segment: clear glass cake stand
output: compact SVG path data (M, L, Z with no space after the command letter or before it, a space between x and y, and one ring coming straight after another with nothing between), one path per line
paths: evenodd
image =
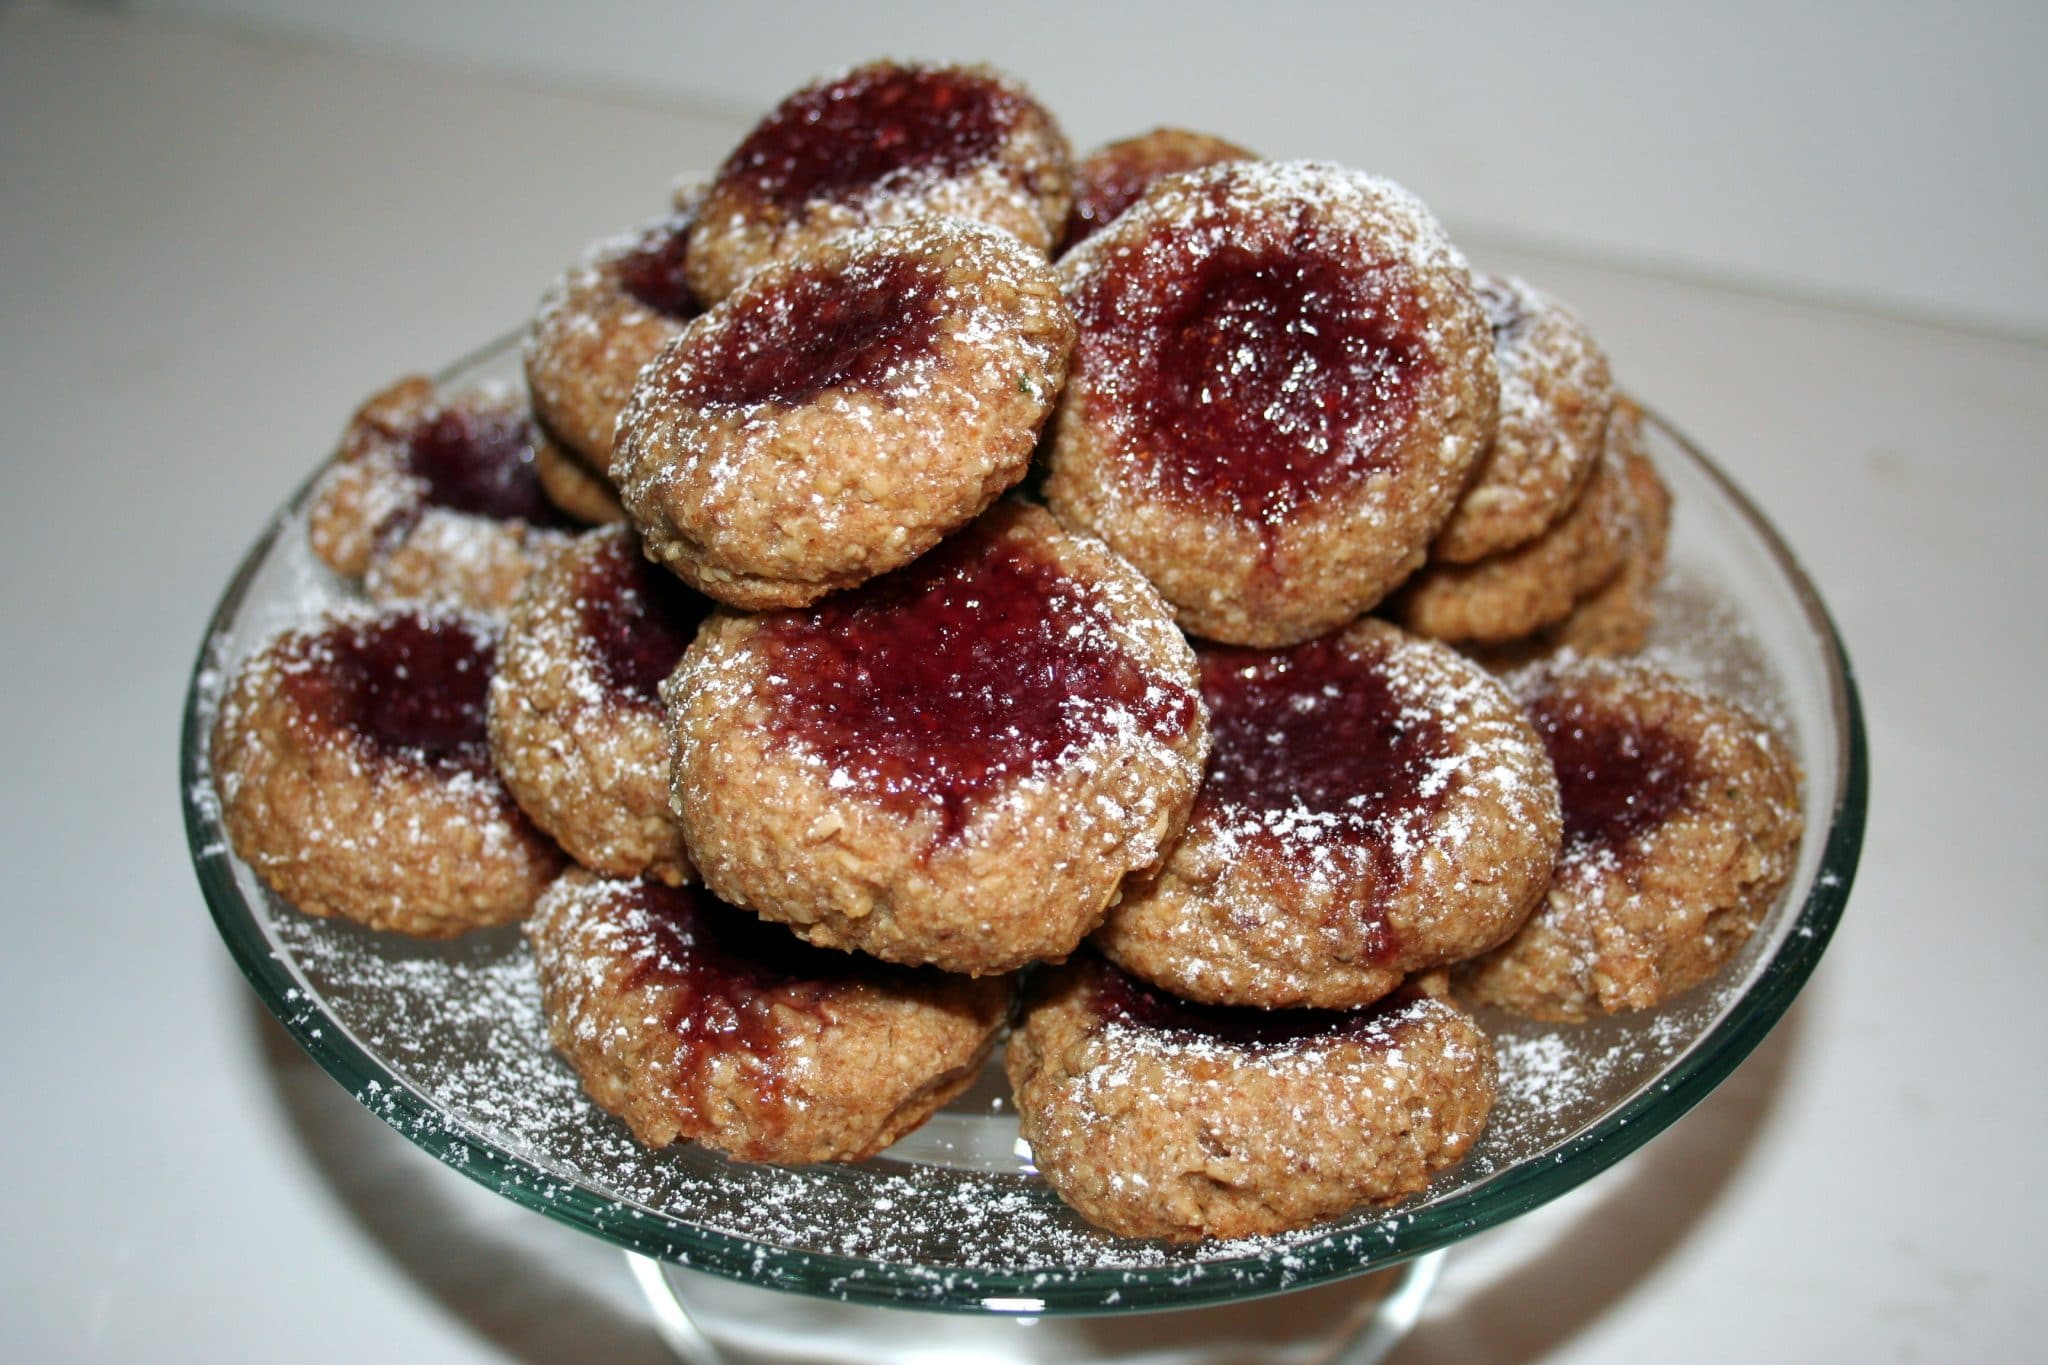
M195 871L224 942L266 1005L307 1052L364 1105L430 1154L511 1199L628 1251L672 1344L701 1358L846 1360L866 1340L879 1358L1083 1358L1194 1360L1254 1331L1263 1359L1369 1360L1413 1317L1434 1276L1436 1252L1575 1189L1677 1120L1727 1076L1780 1019L1817 963L1845 907L1861 844L1867 788L1865 738L1851 666L1820 598L1781 537L1704 453L1655 415L1647 424L1652 456L1676 495L1673 543L1653 653L1765 715L1789 734L1805 771L1806 836L1791 887L1740 956L1714 981L1652 1013L1566 1028L1486 1015L1501 1060L1502 1100L1471 1158L1412 1201L1276 1237L1181 1246L1114 1237L1079 1222L1036 1176L1008 1105L999 1067L922 1129L866 1163L799 1169L742 1165L694 1145L648 1152L588 1101L546 1043L528 953L516 927L431 945L306 917L272 895L228 849L212 790L206 741L223 684L238 661L281 629L350 594L305 549L302 489L261 532L223 594L200 649L183 718L181 789ZM506 340L459 362L443 377L449 384L518 380L517 348ZM1318 1335L1289 1358L1278 1338L1306 1326ZM1177 1316L1114 1324L1103 1319L1171 1311ZM944 1319L874 1309L943 1310ZM1259 1299L1299 1291L1279 1309ZM753 1299L778 1290L772 1314Z

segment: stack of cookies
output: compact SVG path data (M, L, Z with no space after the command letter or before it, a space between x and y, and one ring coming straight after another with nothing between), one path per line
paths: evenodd
M1784 743L1756 720L1644 661L1671 504L1603 354L1568 309L1521 281L1475 274L1419 200L1388 181L1322 162L1269 162L1217 137L1160 129L1072 162L1056 121L1019 85L986 69L877 62L807 86L766 116L707 184L684 187L646 223L603 240L547 290L527 338L525 394L400 381L358 411L308 510L312 547L358 600L284 634L242 668L221 707L212 762L236 853L304 911L426 937L525 919L557 1049L642 1142L703 1141L748 1161L856 1160L883 1149L970 1084L1002 1037L1022 1128L1046 1181L1089 1220L1119 1234L1184 1239L1273 1232L1413 1195L1464 1156L1484 1126L1497 1083L1488 1036L1462 1000L1559 1020L1651 1007L1713 975L1777 899L1800 837L1798 775Z

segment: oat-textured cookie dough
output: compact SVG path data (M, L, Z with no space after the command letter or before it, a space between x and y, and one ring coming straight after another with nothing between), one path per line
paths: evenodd
M1432 547L1432 557L1453 562L1472 562L1532 540L1564 514L1600 459L1614 394L1608 360L1583 326L1563 305L1517 278L1481 275L1474 281L1492 330L1494 355L1500 375L1499 420L1495 435L1474 477Z
M670 756L657 685L672 671L711 604L644 558L630 528L618 526L585 533L533 576L507 621L489 694L489 732L492 756L506 785L523 809L580 864L616 876L647 876L678 885L692 874L680 827L669 807Z
M279 638L244 664L223 702L212 737L211 760L226 829L235 851L280 896L309 915L342 917L368 926L437 938L522 917L561 864L561 856L518 809L490 766L485 727L485 696L497 633L488 619L445 606L383 610L349 609Z
M617 421L642 367L703 310L683 276L686 240L699 192L680 192L678 210L638 229L599 242L547 290L526 335L523 358L535 413L548 430L594 471L609 471Z
M1410 973L1451 963L1497 946L1516 930L1549 883L1561 833L1557 790L1543 742L1501 683L1449 648L1368 618L1342 632L1274 652L1211 645L1197 650L1213 740L1208 769L1186 832L1158 874L1133 880L1093 940L1118 965L1182 997L1215 1004L1349 1008L1386 996Z
M857 1160L873 1154L920 1124L976 1077L1009 1010L1010 978L973 979L898 967L806 945L786 931L695 889L605 878L573 868L546 890L529 926L551 1041L576 1069L591 1097L650 1147L695 1140L748 1161L795 1163Z
M1251 151L1216 136L1177 128L1163 127L1098 148L1074 167L1074 198L1063 240L1068 250L1095 233L1138 199L1153 182L1165 176L1225 162L1257 159Z
M1043 510L1010 499L917 564L809 609L756 616L715 613L664 688L675 747L674 800L701 877L722 897L792 926L808 940L902 962L984 975L1067 954L1097 924L1127 873L1153 868L1182 827L1199 779L1208 739L1192 653L1152 589L1096 541L1062 533Z
M1618 396L1606 436L1611 458L1619 458L1630 495L1630 539L1621 567L1606 584L1579 601L1565 619L1545 633L1552 649L1569 649L1582 654L1614 656L1630 654L1644 648L1654 618L1656 588L1661 579L1668 550L1673 499L1643 444L1641 408L1625 397Z
M1023 1133L1040 1173L1086 1220L1117 1234L1182 1241L1272 1234L1310 1224L1366 1204L1390 1204L1422 1191L1435 1173L1461 1161L1483 1128L1495 1095L1494 1055L1485 1034L1450 1001L1415 988L1361 1011L1275 1011L1184 1004L1091 957L1038 976L1005 1057Z
M1618 394L1607 434L1608 458L1619 459L1628 494L1627 541L1621 566L1600 586L1577 601L1563 619L1525 639L1490 645L1468 646L1468 652L1491 669L1503 672L1569 651L1577 654L1616 657L1635 653L1645 647L1655 615L1657 587L1663 573L1672 516L1672 496L1643 445L1641 409Z
M1041 256L1049 251L1066 218L1070 200L1070 152L1056 121L1022 87L985 67L883 62L864 65L811 84L788 97L753 129L719 168L688 235L685 275L692 289L708 303L723 299L756 270L856 228L933 215L976 221L1001 229Z
M1549 893L1514 939L1461 971L1461 985L1472 998L1542 1019L1569 1020L1654 1006L1707 979L1740 947L1775 902L1791 873L1802 829L1798 768L1783 740L1754 718L1686 681L1636 660L1564 659L1534 667L1509 679L1550 748L1559 780L1565 825L1564 847Z
M1075 328L1050 266L1001 231L965 221L929 218L847 234L766 269L694 323L647 366L621 419L612 475L653 556L705 593L743 609L802 605L908 562L969 521L1026 474L1040 429L1065 376Z
M1611 579L1621 567L1631 545L1633 512L1625 467L1618 457L1604 457L1569 511L1536 539L1470 564L1431 562L1413 576L1388 604L1388 614L1414 633L1448 641L1490 644L1523 638L1565 619L1578 602Z
M1187 631L1224 642L1277 647L1325 632L1360 614L1418 566L1494 431L1498 383L1486 322L1464 261L1420 202L1392 183L1323 163L1234 162L1168 177L1060 262L1080 327L1071 380L1062 396L1043 493L1062 524L1101 536L1159 587Z
M535 468L540 439L522 400L502 386L443 396L427 377L403 378L368 399L350 420L334 459L316 486L308 512L310 541L318 557L338 573L361 580L373 600L445 599L494 614L507 608L534 567L563 543L566 520L541 491Z
M543 439L536 449L536 475L545 496L566 515L580 523L603 525L625 522L626 514L608 475L566 451L553 439Z

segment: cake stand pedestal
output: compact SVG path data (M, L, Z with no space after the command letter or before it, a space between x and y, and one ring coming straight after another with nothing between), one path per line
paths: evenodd
M1112 1316L1048 1315L1036 1310L1036 1300L1011 1300L978 1314L918 1312L789 1295L697 1272L629 1251L625 1255L665 1343L685 1365L850 1365L867 1361L907 1365L923 1362L1115 1362L1131 1365L1370 1365L1381 1360L1412 1329L1438 1279L1445 1251L1437 1251L1361 1277L1302 1291L1215 1306Z

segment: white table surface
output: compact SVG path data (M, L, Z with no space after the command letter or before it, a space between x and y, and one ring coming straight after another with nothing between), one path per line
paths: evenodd
M245 987L208 919L186 856L173 774L180 697L206 615L249 538L325 449L358 398L404 370L434 367L519 323L545 282L589 239L649 214L679 170L714 164L742 129L733 113L640 107L432 66L74 12L0 12L0 405L13 446L0 561L6 632L4 838L15 889L0 929L12 1214L0 1260L0 1355L22 1360L657 1360L663 1357L615 1250L473 1186L382 1126L306 1060ZM1476 260L1526 274L1577 305L1623 376L1711 449L1796 546L1836 613L1864 688L1874 775L1867 844L1845 923L1807 992L1772 1038L1711 1098L1667 1134L1573 1195L1462 1247L1402 1360L2038 1359L2048 1320L2033 1252L2047 1208L2037 1151L2048 1120L2035 989L2048 974L2048 863L2039 834L2044 767L2041 509L2048 504L2048 348L1656 278L1494 251L1467 240Z

